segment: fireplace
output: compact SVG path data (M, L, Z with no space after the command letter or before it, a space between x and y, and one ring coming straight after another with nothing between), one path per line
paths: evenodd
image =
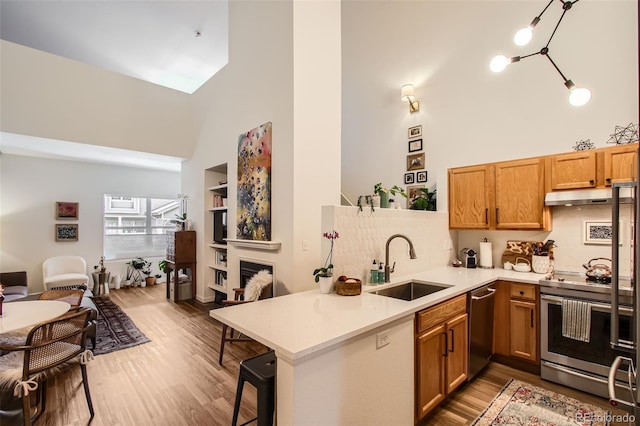
M257 273L260 271L265 270L269 271L274 277L274 290L275 288L275 277L273 269L273 265L267 264L263 264L252 261L240 260L240 288L244 288L249 280Z

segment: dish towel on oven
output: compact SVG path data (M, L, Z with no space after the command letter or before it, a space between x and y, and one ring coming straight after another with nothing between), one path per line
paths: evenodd
M570 299L562 299L562 335L565 337L584 342L589 342L590 338L591 316L591 303L585 301Z

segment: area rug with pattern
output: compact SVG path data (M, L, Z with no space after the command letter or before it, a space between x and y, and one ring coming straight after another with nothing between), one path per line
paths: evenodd
M96 355L99 355L108 353L142 344L151 341L138 328L128 315L116 304L107 296L94 296L93 300L98 310L96 341L96 348L91 351ZM88 342L89 347L91 347L90 343Z
M476 426L499 425L548 426L573 425L591 425L595 426L608 425L611 417L610 412L594 405L582 402L573 398L520 381L511 379L478 418L471 425Z

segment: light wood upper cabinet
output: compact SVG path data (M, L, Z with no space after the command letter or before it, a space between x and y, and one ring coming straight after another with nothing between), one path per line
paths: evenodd
M449 228L454 229L547 229L550 222L550 212L544 205L545 185L544 160L540 158L512 161L483 165L449 169Z
M452 169L449 170L449 208L450 228L463 229L489 229L490 225L489 213L491 208L493 181L493 168L490 164Z
M545 190L544 183L544 161L541 157L532 159L504 162L495 164L495 229L544 229L546 212L544 205Z
M632 181L636 179L636 167L638 144L624 145L550 156L546 157L549 177L549 186L551 191L574 189L609 187L614 182Z
M604 182L605 186L609 186L613 183L636 180L636 176L637 164L637 156L638 144L632 144L630 145L617 146L614 148L610 148L604 151Z
M574 189L581 188L591 188L596 187L597 172L596 165L596 151L580 151L580 152L558 155L549 158L549 171L552 190Z

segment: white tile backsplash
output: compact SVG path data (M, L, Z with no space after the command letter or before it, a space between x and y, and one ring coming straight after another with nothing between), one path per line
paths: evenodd
M611 205L600 205L598 206L559 206L553 208L552 232L530 231L458 231L457 250L467 247L477 250L480 242L485 237L492 242L494 267L502 267L500 260L505 249L507 240L544 241L548 239L555 240L554 256L556 270L582 272L586 270L581 266L591 259L600 257L611 258L611 245L584 244L584 222L597 220L602 221L611 221ZM622 236L623 242L620 248L620 273L625 276L630 274L631 249L630 242L631 207L624 204L621 208L621 225L623 229Z
M373 259L384 262L386 241L393 234L405 234L413 243L418 259L410 260L408 244L404 239L394 239L390 245L390 263L396 262L394 275L399 276L447 265L452 258L452 250L445 249L445 241L451 240L455 233L448 230L448 214L443 212L385 209L378 208L373 212L369 209L364 209L361 213L357 207L335 206L324 206L322 210L322 228L324 233L334 229L341 235L335 242L333 256L334 276L344 275L359 278L367 284ZM328 240L323 239L322 255L327 256L329 248Z

